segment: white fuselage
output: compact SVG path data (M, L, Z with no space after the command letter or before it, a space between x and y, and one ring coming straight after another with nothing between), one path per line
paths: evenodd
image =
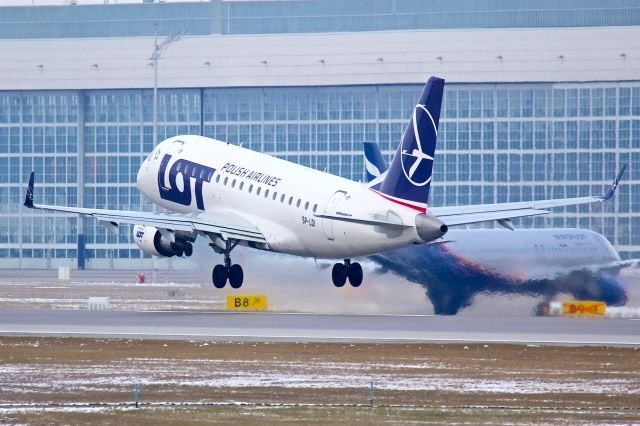
M207 215L234 214L250 222L264 235L269 250L303 256L337 259L367 255L416 243L424 243L416 231L415 223L418 210L391 202L362 184L230 144L199 136L178 136L161 142L143 163L138 173L137 184L141 193L154 203L172 212L195 214L206 220ZM391 230L387 228L345 220L322 218L315 216L320 214L377 220L391 220L408 226Z
M549 278L567 271L611 266L620 261L620 257L609 241L600 234L586 229L564 228L550 228L548 229L516 229L515 231L495 229L450 230L446 237L449 241L443 246L451 253L503 274L519 276L525 278Z

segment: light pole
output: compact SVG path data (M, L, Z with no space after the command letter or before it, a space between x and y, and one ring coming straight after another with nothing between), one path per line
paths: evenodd
M158 25L157 21L154 25L154 49L149 60L153 61L152 63L154 70L153 101L153 144L154 150L158 143L157 117L158 109L158 60L163 52L171 45L179 41L185 33L183 30L178 30L173 32L158 44ZM152 283L156 283L157 281L156 258L152 255ZM153 212L157 214L157 206L153 203Z
M157 129L157 117L158 101L157 97L158 87L158 60L163 52L171 45L180 41L185 32L181 30L173 32L158 44L158 36L157 32L158 28L158 24L154 23L154 50L149 60L153 61L154 75L153 98L153 146L156 147L158 142L157 137L158 136Z

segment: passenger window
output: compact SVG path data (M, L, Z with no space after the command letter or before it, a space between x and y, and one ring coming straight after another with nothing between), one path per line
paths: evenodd
M264 197L267 198L269 193L269 189L266 189L265 194L264 192Z
M219 183L221 176L219 175L217 175L216 179L216 183Z
M256 195L260 195L261 189L261 187L257 187L256 194Z
M308 200L306 203L305 201L304 209L307 210L308 210L309 204Z
M228 177L225 177L223 184L226 186L228 181Z
M285 194L282 194L281 197L280 202L283 203L285 199Z
M213 176L213 172L211 172L208 174L208 178L207 181L211 181L211 180Z
M248 192L251 193L252 193L253 187L252 183L249 187Z
M236 183L236 179L233 179L231 185L232 188L235 188Z
M177 172L181 172L182 166L182 162L179 161L176 168Z
M187 164L185 167L184 173L187 174L189 173L190 169L189 165Z
M242 180L239 185L239 189L242 190L244 185L244 183Z
M296 207L300 207L301 201L301 199L298 199L296 205Z
M313 207L312 211L314 212L312 213L315 213L317 209L317 204L314 204Z
M275 201L277 197L277 191L274 191L273 193L272 200L273 200Z
M293 197L291 195L288 202L289 205L292 205L293 201Z
M203 169L200 173L200 178L201 180L205 178L204 177L205 170Z

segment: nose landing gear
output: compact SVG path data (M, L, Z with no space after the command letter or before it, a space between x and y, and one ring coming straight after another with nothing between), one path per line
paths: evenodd
M232 264L230 257L230 252L237 246L238 242L232 243L228 239L226 242L226 246L223 252L224 254L224 264L219 264L214 267L212 273L212 281L215 288L224 288L228 280L231 287L238 290L242 285L244 276L242 267L238 264Z
M332 278L333 284L337 287L342 287L345 285L347 278L353 287L358 287L362 284L363 278L363 271L361 266L358 262L351 263L350 259L345 259L343 263L335 263L332 270Z

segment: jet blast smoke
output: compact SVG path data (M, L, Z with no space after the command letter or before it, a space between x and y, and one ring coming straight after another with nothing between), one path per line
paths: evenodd
M320 261L270 253L239 247L232 252L232 260L243 265L246 277L242 292L269 295L270 307L278 311L288 311L345 314L395 313L420 314L430 311L430 300L435 314L452 315L472 305L477 294L539 297L548 300L559 294L568 294L577 299L601 300L610 305L626 304L628 297L627 292L617 276L583 270L575 270L567 273L530 279L503 273L455 253L446 245L432 246L414 246L370 256L370 261L362 263L365 270L365 281L359 289L350 287L336 288L330 282L331 261ZM202 282L210 286L212 265L222 262L222 255L216 254L203 241L196 241L193 256L183 260L202 272ZM215 290L215 294L222 296L238 292L228 287L222 290ZM426 301L422 296L426 288Z
M333 262L323 261L275 253L269 253L238 246L232 253L232 262L241 264L245 272L245 282L240 290L234 290L227 285L224 289L213 289L211 282L211 271L214 265L222 262L223 256L212 251L204 241L196 240L193 256L183 259L193 269L202 271L201 279L204 286L212 288L212 296L221 297L232 294L266 294L269 298L269 310L283 312L297 312L331 314L416 314L431 313L431 307L424 301L422 288L398 276L376 274L374 269L378 267L372 262L362 262L365 273L365 282L360 288L354 288L348 285L337 289L331 282L331 269Z
M462 309L471 305L475 295L482 292L509 295L543 296L547 300L551 300L554 296L563 293L572 295L575 299L603 301L610 305L622 305L627 302L628 296L623 286L616 277L603 273L596 273L582 269L556 275L552 278L524 279L503 274L454 253L443 244L433 246L414 246L374 255L369 258L379 266L378 273L390 272L425 287L427 299L432 302L435 314L446 315L454 315Z

